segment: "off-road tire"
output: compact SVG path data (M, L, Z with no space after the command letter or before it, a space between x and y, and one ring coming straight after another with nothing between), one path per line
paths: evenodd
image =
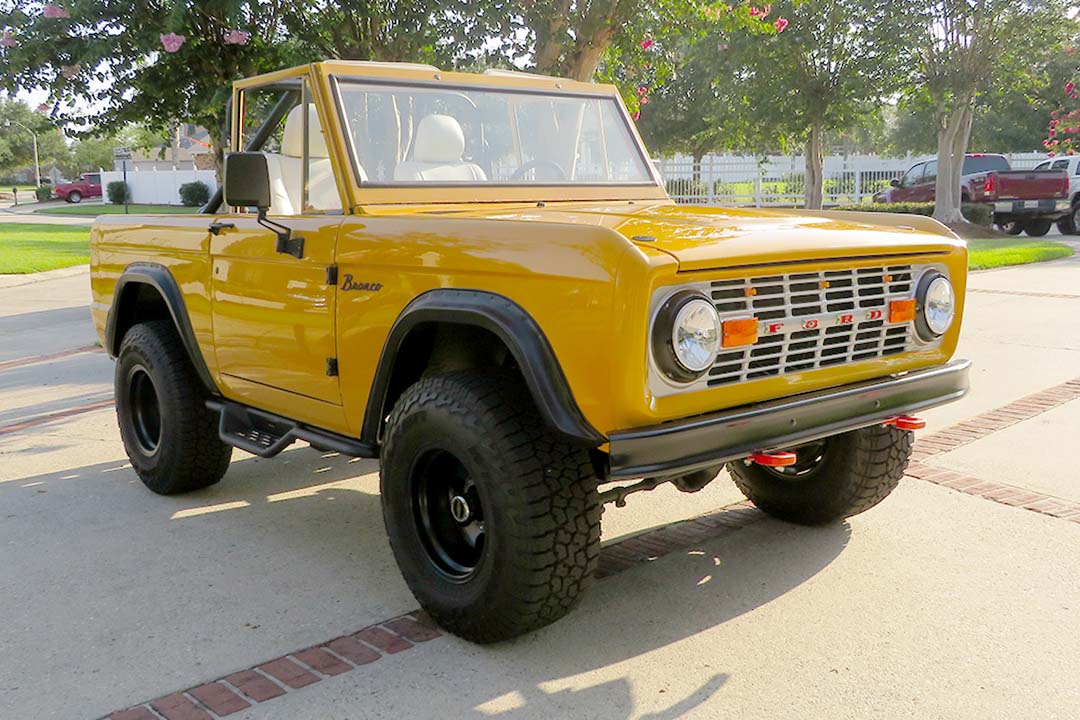
M1028 221L1024 226L1024 231L1028 236L1035 237L1041 237L1046 235L1052 227L1052 222L1048 220L1039 220L1037 221Z
M71 191L65 198L67 202L73 204L77 204L81 202L82 198L82 194L77 191Z
M489 369L428 376L408 388L397 401L389 418L381 457L380 480L384 521L392 550L406 582L423 608L445 629L473 642L488 643L509 639L553 623L573 608L589 585L598 560L601 512L594 469L587 450L571 445L544 425L519 377ZM470 575L453 578L441 567L422 526L424 515L415 494L418 470L432 453L451 453L470 476L485 522L483 550Z
M217 414L206 407L209 394L196 374L181 340L170 320L157 320L134 325L124 336L115 368L115 395L118 422L126 452L134 469L144 484L155 493L169 495L197 490L218 483L228 468L233 448L219 439ZM150 379L159 409L160 422L156 447L147 451L145 439L140 440L141 426L135 395L146 390L136 390L136 383L145 386L144 375Z
M825 454L811 476L795 479L780 478L776 473L756 464L747 465L742 461L731 462L728 467L734 481L742 493L759 508L770 515L790 522L807 525L828 524L865 511L881 502L898 484L907 466L912 449L913 433L883 426L873 426L828 438Z

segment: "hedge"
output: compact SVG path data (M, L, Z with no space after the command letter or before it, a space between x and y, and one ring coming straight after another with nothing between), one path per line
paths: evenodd
M106 193L108 201L112 204L117 205L123 204L126 202L130 202L131 198L130 188L126 182L117 180L119 181L112 181L107 184Z
M914 214L932 216L935 208L935 202L908 202L904 203L868 203L840 206L834 209L846 211L879 212ZM992 224L993 211L990 206L982 204L964 204L961 211L968 221L978 225L988 226Z
M204 183L200 181L193 181L193 182L182 184L179 188L179 193L182 205L190 207L195 207L204 205L209 201L210 195L209 187Z

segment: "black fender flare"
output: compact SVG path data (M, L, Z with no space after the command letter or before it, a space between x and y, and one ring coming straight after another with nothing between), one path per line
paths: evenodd
M551 346L539 325L520 305L502 295L486 291L451 289L434 289L421 294L408 304L395 321L384 345L368 399L361 434L362 442L378 444L384 419L389 410L386 403L398 351L412 330L423 323L447 323L476 326L491 332L503 342L515 359L537 408L548 425L575 443L594 447L608 440L587 421L577 404L565 376Z
M163 300L197 374L209 391L216 395L220 393L200 351L186 308L182 293L175 279L166 267L156 263L138 262L127 266L116 282L105 331L106 350L113 359L118 355L123 336L117 337L117 331L121 321L121 313L125 311L124 302L125 292L128 286L146 285L155 289Z

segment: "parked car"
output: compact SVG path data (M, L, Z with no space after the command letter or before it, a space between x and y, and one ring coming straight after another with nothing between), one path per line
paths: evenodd
M82 175L79 181L57 185L54 189L54 195L71 203L79 203L85 198L102 197L101 173L88 173Z
M232 152L225 157L224 190L194 216L101 216L91 229L91 312L103 346L116 361L116 404L120 434L134 470L151 491L169 495L207 488L226 474L233 446L269 458L299 439L318 449L379 460L382 514L393 556L421 606L445 628L479 643L506 639L552 623L574 607L598 566L602 506L669 482L682 492L701 491L727 467L738 488L767 514L805 524L833 523L873 507L897 487L912 452L913 431L926 424L911 414L959 399L967 393L970 362L955 358L965 294L968 255L963 241L929 218L875 213L733 209L677 205L669 198L615 86L503 71L467 75L424 65L328 61L234 82Z
M1007 157L999 154L969 154L965 156L961 177L962 203L985 203L993 206L993 222L1010 234L1025 232L1032 236L1041 236L1047 233L1054 222L1070 214L1069 176L1062 171L1011 170ZM934 201L937 176L937 160L931 160L915 164L901 179L892 181L892 187L873 196L876 202L930 202Z
M1065 171L1069 178L1069 191L1070 209L1069 213L1058 220L1057 224L1060 232L1064 234L1077 234L1080 230L1080 156L1071 156L1067 157L1051 159L1041 163L1034 168L1035 171Z

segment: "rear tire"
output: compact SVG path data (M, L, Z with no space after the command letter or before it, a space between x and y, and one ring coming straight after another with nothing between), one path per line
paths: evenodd
M1063 217L1057 221L1057 226L1060 232L1064 235L1080 234L1080 202L1075 202L1072 206L1068 215Z
M1019 221L1012 221L1004 223L998 223L997 226L1000 231L1006 234L1015 236L1021 234L1024 230L1024 224Z
M1048 220L1039 220L1037 221L1030 221L1025 224L1024 231L1028 236L1035 237L1041 237L1046 235L1051 228L1053 223Z
M444 628L472 642L487 643L508 639L553 623L574 607L590 582L599 556L600 506L593 467L587 450L570 445L544 425L521 382L512 376L479 370L426 377L404 391L390 415L381 456L380 481L384 519L391 546L404 578L422 607Z
M80 192L76 191L72 191L67 195L66 199L68 203L77 204L81 202L82 196Z
M886 498L898 484L907 466L912 449L913 433L883 426L874 426L838 435L793 449L798 457L798 463L790 468L769 468L737 461L727 466L739 490L760 509L773 516L791 522L808 525L827 524L866 511Z
M197 490L218 483L228 468L233 448L221 441L218 434L218 415L205 406L210 395L196 374L181 340L170 320L159 320L135 325L127 333L122 342L115 370L115 391L117 416L123 442L132 466L145 485L155 493L169 495Z

